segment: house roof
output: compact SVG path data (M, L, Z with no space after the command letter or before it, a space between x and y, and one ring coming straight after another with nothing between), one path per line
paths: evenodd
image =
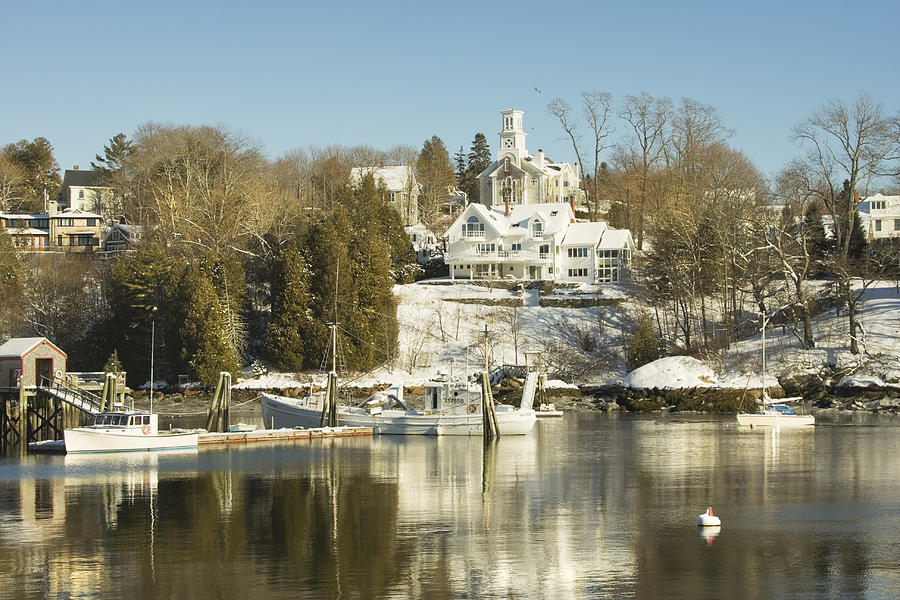
M351 180L357 182L361 180L364 175L371 173L376 181L381 180L389 190L402 190L406 187L411 171L409 166L402 166L366 167L355 167L351 169Z
M49 235L49 230L45 229L25 228L20 228L8 230L10 235Z
M65 353L43 337L29 337L27 338L12 338L0 346L0 358L16 358L21 357L28 353L42 343L46 342L65 357Z
M600 242L608 228L606 222L584 222L570 224L561 245L566 246L587 246L596 247Z
M65 187L77 186L82 187L104 187L102 181L103 173L99 171L87 170L65 170L62 186Z
M613 249L632 248L634 246L630 230L626 229L607 229L601 238L599 248L602 249Z

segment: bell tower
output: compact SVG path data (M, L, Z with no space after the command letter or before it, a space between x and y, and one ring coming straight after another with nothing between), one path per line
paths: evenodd
M502 160L509 157L516 166L521 166L521 161L527 154L525 146L525 140L526 134L523 129L522 122L524 112L516 109L508 109L501 111L503 127L499 134L500 138L500 146L498 152L498 160Z

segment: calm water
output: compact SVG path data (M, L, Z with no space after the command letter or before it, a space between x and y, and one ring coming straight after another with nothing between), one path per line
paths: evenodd
M611 416L585 413L540 423L529 437L502 439L485 453L480 440L383 437L209 450L191 453L86 457L40 456L0 460L0 597L7 598L519 598L828 598L897 598L900 588L900 420L867 418L852 423L832 422L804 431L739 430L731 421L699 417ZM724 523L719 534L698 531L696 517L710 503Z

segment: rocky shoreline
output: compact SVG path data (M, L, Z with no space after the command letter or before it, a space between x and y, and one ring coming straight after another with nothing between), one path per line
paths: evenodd
M575 388L552 388L547 390L546 400L565 410L588 410L610 412L688 412L732 414L742 410L754 410L762 390L709 387L633 389L615 385L592 386L585 385ZM841 411L900 414L900 383L887 383L880 385L839 385L816 374L780 379L779 385L770 387L767 392L774 398L802 396L809 407L817 409L833 409ZM201 413L208 409L211 398L211 390L189 389L183 391L154 394L154 411L180 414ZM508 378L493 390L500 403L517 404L521 397L521 383ZM232 409L251 412L259 409L257 390L234 390L232 394ZM421 401L422 388L410 387L405 390L406 396L414 407ZM272 389L273 393L296 397L308 392L307 388ZM350 401L361 400L378 388L366 388L352 389ZM145 393L137 393L134 398L134 407L149 409L149 396Z

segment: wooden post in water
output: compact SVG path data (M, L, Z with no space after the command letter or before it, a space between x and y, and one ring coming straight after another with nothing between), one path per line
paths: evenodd
M224 372L220 372L215 393L212 399L208 415L206 427L207 431L212 432L226 432L229 426L229 413L231 394L231 373L222 371Z
M482 415L483 437L485 442L489 442L495 438L500 436L499 429L494 402L491 391L489 373L485 370L482 374Z
M320 422L320 427L338 427L337 407L338 403L337 390L337 375L335 371L331 371L329 374Z
M24 382L24 378L20 377L19 382L19 404L18 408L19 412L18 423L19 454L23 456L27 454L29 435L28 400Z

